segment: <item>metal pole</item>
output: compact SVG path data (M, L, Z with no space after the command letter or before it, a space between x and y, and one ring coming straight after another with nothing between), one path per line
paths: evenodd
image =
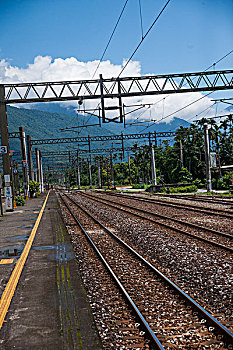
M111 164L110 162L111 168L111 175L112 189L115 189L114 176L114 170L113 165L112 152L110 155L110 160Z
M98 186L100 190L102 188L101 181L101 172L100 165L100 161L98 158Z
M43 174L42 159L41 150L39 150L39 157L40 173L40 181L41 185L40 192L44 192L44 187Z
M100 77L99 81L100 87L101 101L102 117L102 122L105 123L105 113L104 98L103 80L103 77L101 73L100 76L98 77Z
M80 171L79 156L79 148L77 151L77 175L78 189L80 190L81 185L80 180Z
M6 148L6 153L2 153L3 161L3 170L4 176L6 203L6 211L13 211L13 198L12 177L10 161L10 155L9 140L8 129L7 114L6 105L4 102L5 94L5 90L4 85L0 85L0 117L1 139L1 146L5 146Z
M212 191L211 172L210 167L210 162L209 145L209 140L208 125L206 124L204 124L204 135L205 153L206 171L206 177L207 187L207 191L210 192Z
M157 185L156 171L155 164L154 149L154 147L152 143L151 144L150 146L151 150L151 158L152 174L152 181L153 185Z
M90 158L88 160L89 176L89 181L90 189L92 189L92 180L91 165L91 155Z
M22 165L23 169L23 184L24 194L24 198L28 199L28 169L27 158L26 147L25 136L25 132L24 127L19 127L20 140L21 148Z
M183 158L183 147L182 142L183 141L179 140L180 144L180 164L181 168L184 167Z
M128 163L129 173L130 185L132 185L131 172L130 158L130 155L128 151Z
M0 210L1 216L3 216L3 212L2 201L2 195L1 190L2 192L2 175L0 172Z
M33 166L32 151L31 140L31 136L29 135L27 135L27 145L28 157L29 173L29 180L34 181L34 171Z
M41 184L40 171L40 161L39 152L38 148L35 148L36 161L36 165L37 173L36 171L37 175L37 181L40 185L41 188Z

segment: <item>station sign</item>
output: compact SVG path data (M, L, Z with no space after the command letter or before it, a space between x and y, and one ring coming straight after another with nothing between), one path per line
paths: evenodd
M0 146L0 154L6 154L7 152L7 146Z
M5 194L5 202L6 210L11 210L13 209L12 196L12 188L9 186L8 186L4 188Z

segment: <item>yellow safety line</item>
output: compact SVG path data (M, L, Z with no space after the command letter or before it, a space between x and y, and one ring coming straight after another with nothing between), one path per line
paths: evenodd
M34 239L44 210L47 202L50 191L49 191L47 195L43 205L38 216L29 238L19 259L13 271L2 295L0 302L0 328L1 330L6 315L7 313L12 299L17 285L24 266L32 245Z

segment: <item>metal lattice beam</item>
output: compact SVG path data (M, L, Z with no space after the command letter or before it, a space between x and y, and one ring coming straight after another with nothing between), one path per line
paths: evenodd
M19 138L20 137L20 133L18 132L12 132L8 134L9 136L9 138Z
M94 80L65 81L55 82L22 83L12 84L4 84L5 92L5 98L3 103L7 104L14 103L20 103L41 102L74 100L95 99L115 98L119 98L148 95L166 94L190 92L207 91L224 90L233 88L233 70L224 70L220 71L213 71L190 73L172 74L149 76L116 78L106 79L101 78Z
M125 135L123 134L119 135L97 136L82 137L64 138L51 139L33 140L31 142L32 145L51 144L72 143L79 143L91 141L110 141L108 140L114 141L118 140L120 141L125 140L144 139L148 139L150 135L152 139L153 137L153 133L144 133L140 134L131 134ZM159 138L162 137L172 137L176 135L176 132L157 132L155 136Z

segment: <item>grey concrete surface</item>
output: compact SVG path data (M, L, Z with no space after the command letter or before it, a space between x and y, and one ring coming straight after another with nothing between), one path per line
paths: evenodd
M96 350L102 349L86 294L84 290L68 234L63 223L55 193L51 192L31 250L23 271L3 327L0 331L0 349L4 350L13 349L73 349ZM10 213L0 219L0 250L5 251L10 246L9 252L13 252L16 248L19 255L29 235L45 198L44 196L27 201L25 207L19 207L14 213ZM1 285L0 294L2 293L17 260L15 255L13 264L0 265L0 279Z

